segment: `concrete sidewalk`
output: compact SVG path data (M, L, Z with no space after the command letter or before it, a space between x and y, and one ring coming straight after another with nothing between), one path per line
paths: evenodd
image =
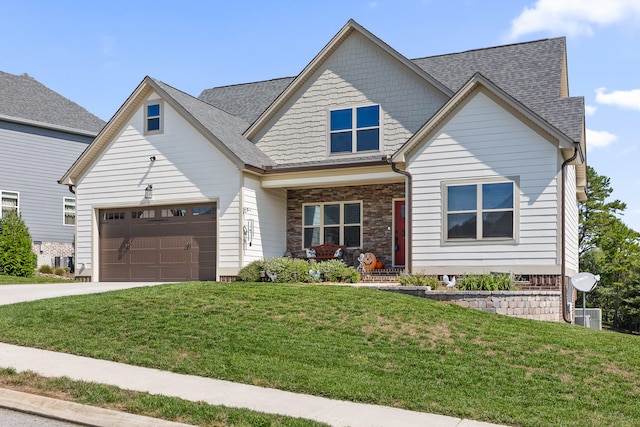
M0 285L0 305L5 305L42 299L54 298L64 296L89 294L106 292L137 287L143 287L160 285L168 283L150 282L72 282L68 283L34 284L4 285Z
M404 410L395 408L341 401L242 384L226 381L179 374L67 354L35 349L0 343L0 366L14 368L19 371L29 370L48 377L58 377L65 376L73 379L113 385L126 389L171 396L193 401L202 401L215 405L246 408L267 413L286 415L320 421L335 426L367 427L378 426L396 426L471 427L492 426L490 424L439 415Z

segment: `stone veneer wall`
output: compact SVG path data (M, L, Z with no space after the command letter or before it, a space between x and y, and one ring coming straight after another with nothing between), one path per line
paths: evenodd
M37 265L39 267L43 265L49 265L53 267L55 262L55 258L59 256L62 257L68 257L73 255L73 243L49 242L34 242L32 245L32 250L38 257Z
M562 302L562 296L560 291L438 291L430 291L423 287L415 287L409 286L403 287L394 286L390 287L380 287L381 290L407 294L455 304L464 307L472 308L488 312L515 317L537 320L560 322L562 318L561 306Z
M302 234L302 203L323 203L353 201L362 201L363 240L361 249L367 252L371 252L388 267L392 266L393 222L393 199L400 199L405 197L403 182L393 184L375 184L371 185L289 190L287 194L287 249L293 253L303 249Z

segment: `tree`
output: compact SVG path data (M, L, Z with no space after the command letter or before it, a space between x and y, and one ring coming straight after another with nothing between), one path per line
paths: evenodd
M32 241L28 229L25 224L20 215L12 211L6 211L4 217L0 223L0 271L7 275L29 277L33 275L37 264L37 256L32 250Z
M605 234L598 237L600 251L602 251L604 260L601 273L606 279L605 283L613 287L615 291L613 325L615 329L619 326L620 305L623 299L623 295L628 294L629 288L632 284L635 270L639 267L640 259L640 234L631 229L618 219L610 225Z
M607 201L613 192L610 182L610 178L597 174L593 167L587 166L587 178L588 186L586 190L587 200L581 203L579 207L579 256L583 255L592 249L599 246L599 242L602 236L606 235L610 227L615 223L620 221L619 217L626 208L626 204L619 200Z
M638 273L640 269L640 234L625 225L620 218L627 205L619 200L608 201L613 191L608 177L598 175L593 168L587 167L588 182L587 195L588 199L580 204L579 212L580 216L579 235L580 267L581 271L588 271L601 276L600 284L587 296L588 302L603 309L603 321L612 321L614 328L620 327L631 328L640 321Z

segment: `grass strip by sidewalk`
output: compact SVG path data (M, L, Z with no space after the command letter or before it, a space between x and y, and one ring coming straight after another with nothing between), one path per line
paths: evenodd
M13 284L28 284L51 283L58 283L75 282L71 279L67 279L52 277L36 275L27 278L25 277L9 276L0 274L0 285Z
M304 419L260 413L250 410L211 405L201 402L193 402L175 398L125 390L116 387L80 381L75 381L68 378L47 378L31 372L17 372L12 369L0 369L0 387L77 403L161 419L206 427L241 427L266 426L288 427L327 426L326 424Z
M597 331L571 325L525 320L490 314L419 298L360 288L318 285L186 283L17 304L0 308L0 336L2 341L137 365L346 400L384 405L510 425L529 426L637 426L640 418L640 343L636 336Z

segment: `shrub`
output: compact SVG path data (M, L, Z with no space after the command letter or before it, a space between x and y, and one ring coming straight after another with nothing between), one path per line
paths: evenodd
M305 260L286 257L267 259L264 262L263 268L267 275L275 275L275 282L282 283L287 283L308 282L312 280L309 274L310 264Z
M331 260L323 261L316 264L315 271L320 270L320 272L324 273L325 280L332 282L358 283L360 276L357 270L336 259Z
M256 282L261 280L261 271L263 271L264 260L256 260L244 267L240 270L237 276L239 281L250 282Z
M0 224L1 231L0 236L0 271L8 275L24 277L31 277L36 269L37 262L37 258L36 254L32 252L32 241L28 230L21 216L12 211L7 211Z
M456 283L457 287L461 290L479 290L490 291L511 290L515 289L514 278L512 275L504 273L498 273L496 274L468 275L458 276Z
M54 273L55 275L62 276L66 275L66 271L65 268L60 267L56 267L58 268L55 268Z
M270 259L253 261L238 272L238 279L241 281L253 282L262 280L263 278L261 273L264 272L266 280L270 280L273 276L274 282L283 283L313 282L318 280L310 274L310 270L314 272L320 272L327 281L355 283L359 281L359 273L352 267L350 267L338 260L331 260L320 262L313 261L309 262L303 259L297 259L286 257L280 257Z
M404 286L430 286L433 291L438 288L440 284L436 276L429 276L419 273L411 275L409 274L400 275L398 278L399 283Z
M43 265L39 267L38 271L43 274L53 274L53 268L49 265Z

